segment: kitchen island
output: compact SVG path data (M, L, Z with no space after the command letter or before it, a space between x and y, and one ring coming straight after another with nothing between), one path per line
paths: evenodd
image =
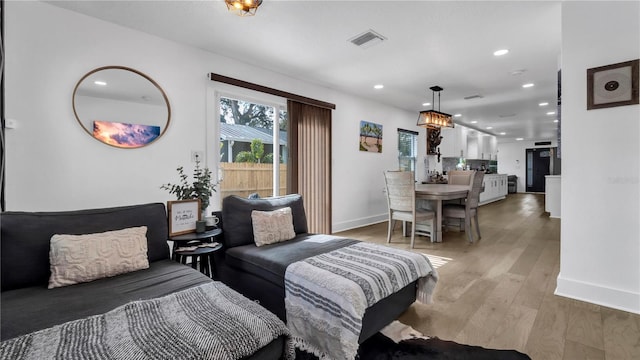
M485 174L484 176L483 183L484 191L480 193L479 204L484 205L492 202L501 200L506 198L508 190L508 183L507 174Z

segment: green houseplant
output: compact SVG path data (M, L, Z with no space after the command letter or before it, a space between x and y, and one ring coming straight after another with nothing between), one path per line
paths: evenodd
M179 184L170 184L172 183L163 184L160 188L169 191L170 194L174 194L178 200L196 199L200 199L203 213L209 205L211 196L216 190L217 182L213 182L210 169L200 167L200 161L196 159L193 175L193 183L188 183L188 176L184 173L184 169L182 166L177 168L180 180Z

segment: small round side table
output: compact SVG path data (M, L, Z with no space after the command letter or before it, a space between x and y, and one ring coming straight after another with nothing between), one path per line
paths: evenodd
M199 262L201 272L210 277L215 278L214 270L215 268L214 253L222 248L222 244L211 245L214 239L222 233L221 229L218 228L200 233L191 233L170 237L170 240L173 241L173 251L172 258L177 261L186 264L188 258L191 257L191 262L192 268L197 269ZM191 250L179 250L179 248L185 246L199 246L195 249Z

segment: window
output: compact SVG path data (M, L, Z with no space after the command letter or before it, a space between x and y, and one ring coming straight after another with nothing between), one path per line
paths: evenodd
M398 150L399 170L406 171L411 171L416 172L417 147L418 137L418 132L401 129L398 129Z
M221 199L231 194L245 197L257 193L261 198L287 194L286 182L287 178L287 133L288 125L286 108L282 105L272 104L261 104L254 101L235 98L228 96L220 96L219 100L220 128L220 167L223 173L223 179L220 184Z

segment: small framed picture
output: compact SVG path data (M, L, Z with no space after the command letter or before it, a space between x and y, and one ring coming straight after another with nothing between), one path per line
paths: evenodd
M196 221L200 221L201 211L201 203L199 199L187 200L169 201L167 202L169 229L169 235L170 237L183 234L195 232L196 230Z
M587 69L587 110L628 105L639 104L639 65L640 59L628 61L594 68Z

